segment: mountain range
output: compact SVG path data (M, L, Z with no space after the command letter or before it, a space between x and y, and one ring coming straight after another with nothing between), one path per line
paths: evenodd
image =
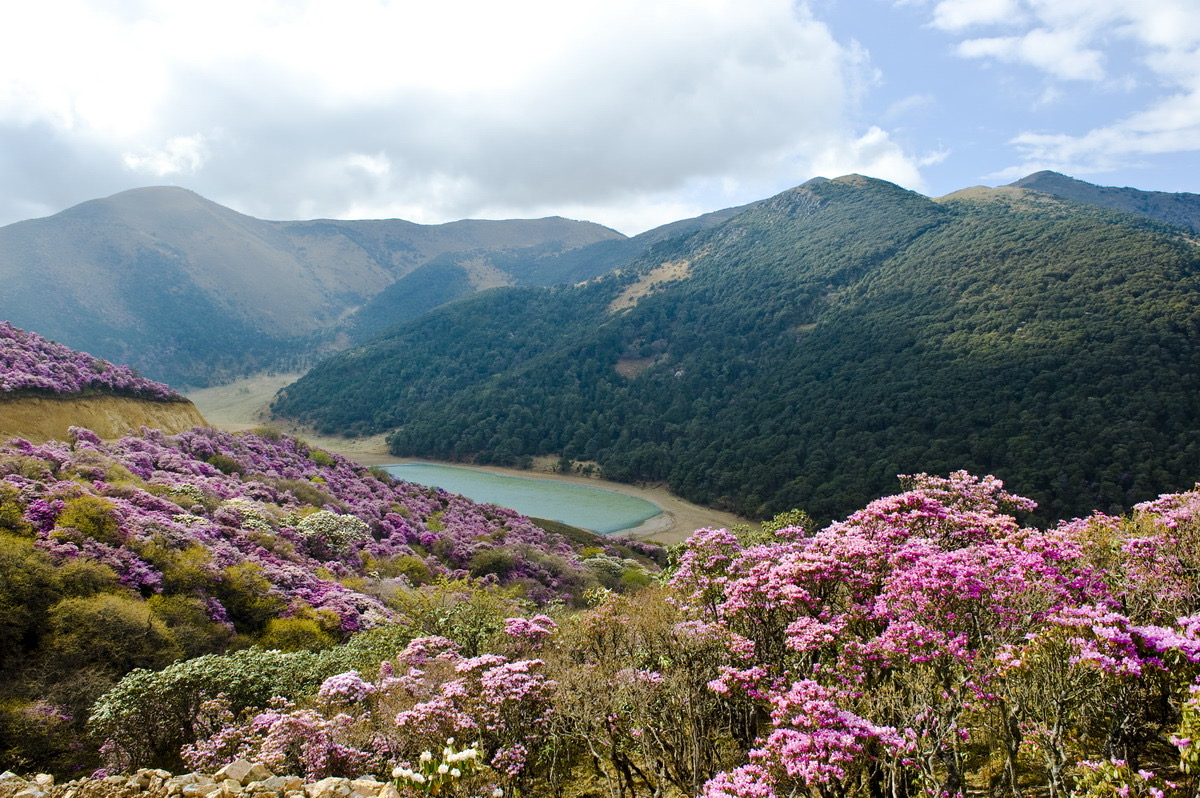
M178 188L142 188L0 229L0 313L15 323L183 387L214 383L258 369L301 369L341 349L280 396L274 412L343 435L389 432L395 453L513 464L544 453L597 463L611 479L664 481L684 497L758 516L797 506L828 518L891 489L896 472L993 471L1043 502L1048 517L1098 506L1116 510L1165 490L1189 486L1200 470L1196 433L1195 268L1200 196L1098 186L1043 171L998 189L975 187L936 200L861 176L816 180L766 200L675 223L629 238L599 225L562 219L455 222L427 227L400 220L263 222Z
M1100 509L1118 511L1164 491L1191 486L1200 470L1200 252L1192 229L1149 219L1152 213L1178 222L1179 210L1198 207L1195 195L1162 199L1126 188L1098 194L1112 205L1145 198L1137 215L1018 186L969 189L935 200L879 180L849 176L806 183L688 236L661 243L603 276L575 286L496 289L447 305L320 364L277 398L275 413L347 435L390 431L393 454L510 464L544 453L597 463L610 479L663 481L685 498L758 517L800 506L819 519L833 518L894 487L897 473L967 471L996 474L1040 502L1047 519ZM1043 173L1024 182L1076 189L1078 181Z

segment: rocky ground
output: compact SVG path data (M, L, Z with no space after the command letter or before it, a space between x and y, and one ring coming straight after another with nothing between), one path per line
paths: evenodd
M234 798L238 796L258 798L399 798L399 793L391 782L380 782L371 778L361 779L327 778L314 782L306 782L300 777L275 775L262 764L236 760L212 775L196 773L173 775L163 770L139 770L130 775L116 775L98 779L83 778L57 784L52 776L44 774L23 778L11 772L0 773L0 798L130 798L135 795L150 798Z

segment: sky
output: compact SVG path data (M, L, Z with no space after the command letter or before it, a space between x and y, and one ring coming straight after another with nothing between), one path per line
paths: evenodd
M177 185L259 219L400 218L427 224L467 218L534 218L555 215L598 222L630 235L675 220L767 197L817 176L865 173L934 197L973 185L1001 185L1045 168L1100 184L1200 193L1200 0L466 0L3 0L0 4L0 225L55 213L72 205L140 186Z

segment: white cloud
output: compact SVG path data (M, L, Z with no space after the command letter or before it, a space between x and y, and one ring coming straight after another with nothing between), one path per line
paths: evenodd
M877 127L872 127L858 139L831 141L825 149L815 156L812 162L812 171L816 174L833 177L851 173L858 173L886 180L916 191L925 191L925 186L919 170L920 166L936 163L945 157L945 153L934 153L919 159L914 159L892 140L887 132Z
M1200 151L1200 3L1190 0L1035 0L941 0L932 9L932 25L952 33L991 28L999 35L970 37L958 43L957 53L968 58L1020 64L1039 70L1048 81L1036 106L1043 109L1068 96L1059 84L1068 81L1093 83L1097 96L1096 110L1104 109L1104 94L1140 92L1143 106L1086 129L1071 129L1069 120L1059 129L1026 130L1010 140L1021 160L992 176L1007 178L1046 168L1078 174L1093 174L1139 163L1155 156Z
M958 50L962 56L974 58L991 58L1014 63L1023 63L1044 71L1061 80L1100 80L1105 76L1102 53L1086 45L1083 33L1075 30L1050 30L1038 28L1019 36L968 39L959 45Z
M179 136L171 138L160 149L139 154L127 153L123 156L123 162L128 169L160 177L179 174L193 174L199 170L207 159L207 149L204 136L198 134L190 136Z
M69 185L103 194L129 187L119 176L189 174L189 188L246 212L274 218L389 214L399 209L428 220L553 207L632 218L627 209L669 208L671 192L712 191L713 201L745 202L802 181L813 152L840 152L835 160L863 172L878 163L911 181L920 180L916 162L890 141L885 154L850 123L857 100L878 78L860 47L842 43L797 0L442 0L422 3L379 0L212 0L208 2L62 0L0 8L0 134L20 148L48 131L56 150L37 165L51 171L62 161L86 166ZM0 155L0 172L31 169L3 159L22 155ZM721 193L730 180L741 193ZM52 205L59 195L32 198Z
M938 28L949 31L959 31L976 25L1013 24L1019 22L1026 16L1018 0L943 0L934 7L932 24Z

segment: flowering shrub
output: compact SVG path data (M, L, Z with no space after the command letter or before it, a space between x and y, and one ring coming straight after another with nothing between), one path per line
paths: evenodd
M998 479L959 474L908 477L905 489L818 531L801 517L761 535L701 529L680 549L670 579L627 596L594 589L587 609L525 606L462 580L408 591L392 605L410 635L374 659L337 659L358 641L320 654L286 655L312 665L250 680L256 700L208 704L202 736L185 751L198 766L215 767L236 756L258 757L304 773L391 774L402 795L556 794L584 772L613 794L769 798L792 795L937 795L998 794L1183 796L1197 794L1200 724L1200 489L1141 505L1126 519L1097 514L1039 530L1017 522L1032 503L1006 492ZM35 451L50 477L12 473L3 481L42 500L22 518L46 558L64 547L105 545L92 536L53 535L63 512L87 488L55 477L75 467L106 468L103 512L117 519L127 550L145 533L125 531L130 506L161 512L155 545L193 552L190 530L217 527L210 544L299 562L317 557L295 525L315 512L278 493L273 478L302 479L306 471L247 469L242 480L205 472L192 457L199 493L182 492L139 459L124 457L112 463L54 447ZM110 752L152 745L155 733L124 731L123 702L144 706L133 728L152 728L164 714L140 695L169 695L149 672L137 671L99 705L92 722L127 741ZM389 538L365 502L338 486L340 463L327 472L331 517L351 511L372 530L350 553L318 562L353 577L380 562ZM195 582L180 562L146 548L140 590L155 591L146 574L159 573L163 590ZM402 520L429 530L455 514L431 492L418 489ZM243 574L246 594L261 575L264 594L291 598L267 577L276 574L261 557L260 573ZM207 435L187 438L189 451L224 440ZM168 489L156 494L138 486L143 472ZM208 679L206 689L178 691L211 700L218 680ZM408 556L436 557L418 540ZM12 573L38 571L27 555ZM270 706L266 695L286 695L290 703ZM154 463L179 454L152 449ZM235 514L246 538L232 535ZM223 574L239 565L218 558ZM185 673L186 662L159 673Z
M140 377L128 366L119 366L48 340L37 334L19 329L7 322L0 322L0 395L23 391L65 395L87 393L108 393L161 401L182 401L183 397L168 386Z

